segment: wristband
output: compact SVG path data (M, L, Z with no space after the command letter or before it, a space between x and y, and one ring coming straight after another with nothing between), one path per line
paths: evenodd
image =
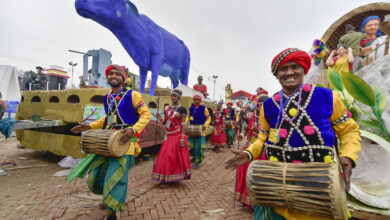
M249 159L249 161L252 161L253 159L252 155L249 151L245 150L242 152L244 152L248 155Z
M133 135L137 134L136 133L136 130L132 127L128 127L133 130Z

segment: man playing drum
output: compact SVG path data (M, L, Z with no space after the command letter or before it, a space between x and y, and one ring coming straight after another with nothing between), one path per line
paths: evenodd
M188 137L190 155L192 156L191 163L195 163L192 169L198 169L200 164L204 158L205 151L207 147L205 139L205 131L211 122L211 118L208 110L205 106L201 105L201 98L199 95L195 95L193 99L193 104L189 109L189 113L187 117L186 123L190 122L190 125L197 125L202 126L203 131L201 136L192 136Z
M134 165L135 156L139 154L141 150L138 144L137 139L142 131L148 123L151 117L149 110L144 104L143 99L140 93L136 91L130 90L124 87L125 80L128 76L126 69L118 65L114 64L107 67L106 74L108 83L111 87L111 92L103 97L106 116L89 124L82 123L71 130L76 133L86 131L90 129L99 129L122 130L123 134L120 140L122 145L130 140L128 152L124 156L118 157L108 157L97 155L92 162L87 182L89 188L94 194L103 194L103 203L100 207L106 207L108 215L107 219L116 219L116 211L124 211L127 192L128 178L128 171Z
M236 125L239 118L238 114L237 113L233 107L233 103L232 102L228 102L227 104L227 108L224 111L224 116L225 116L224 120L227 122L231 122L230 126L225 126L226 142L229 149L231 148L231 146L235 140L236 136Z
M235 156L226 162L226 168L235 168L260 157L264 149L267 160L292 163L315 162L333 163L334 159L338 156L343 171L346 189L349 190L352 169L355 165L361 148L360 143L361 139L358 124L351 118L351 114L346 108L338 95L329 89L303 84L304 78L310 68L311 60L307 53L291 47L281 52L273 59L271 68L273 73L283 88L265 102L261 110L259 120L262 129L256 141L245 151L232 150ZM265 208L255 205L255 219L322 219L316 216L295 212L286 208ZM338 155L335 155L335 145L336 135L339 141Z

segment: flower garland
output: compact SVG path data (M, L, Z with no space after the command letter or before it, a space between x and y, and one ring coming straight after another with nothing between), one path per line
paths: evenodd
M323 39L315 39L313 43L313 47L314 49L310 56L312 59L315 65L318 65L327 54L328 56L329 50L328 48L327 48Z

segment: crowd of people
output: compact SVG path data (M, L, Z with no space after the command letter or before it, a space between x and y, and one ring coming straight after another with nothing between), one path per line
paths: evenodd
M172 104L164 106L164 115L156 114L159 123L166 127L166 137L160 149L151 175L152 179L164 183L170 183L191 179L191 169L199 169L205 158L206 144L206 129L211 125L213 126L210 143L217 154L221 147L231 148L236 139L243 142L242 149L231 149L233 155L226 163L226 169L237 169L235 199L244 205L253 208L255 219L321 219L323 218L283 207L267 207L256 204L249 199L246 187L246 174L250 162L254 160L264 160L288 163L305 163L310 162L333 163L337 161L341 165L346 191L349 191L352 168L356 166L361 140L358 124L354 121L337 93L329 89L304 83L304 78L310 68L312 60L307 53L296 48L288 48L275 56L271 65L272 73L281 85L281 89L270 97L267 92L260 88L252 101L256 104L253 110L247 106L239 110L233 107L233 103L228 101L224 109L222 101L217 103L217 108L211 112L204 106L200 95L194 95L191 107L187 109L179 104L183 92L174 88L171 93ZM83 123L73 128L72 132L80 132L92 129L102 129L123 130L122 143L130 141L130 147L126 155L117 158L98 156L92 162L87 183L92 192L103 195L102 206L108 209L108 219L116 219L115 212L123 210L126 200L128 171L133 166L135 157L140 151L137 139L151 118L150 112L143 102L141 94L124 85L128 76L123 66L111 65L106 70L107 80L111 87L111 92L104 97L104 105L106 116L88 125ZM363 57L373 49L371 44L380 34L378 27L380 20L378 16L370 16L363 21L359 32L355 32L354 27L348 23L345 27L345 35L341 37L337 49L331 52L326 64L341 72L354 73L362 67ZM198 82L193 88L207 98L207 86L202 83L203 78L198 76ZM186 131L190 125L197 133L189 135Z

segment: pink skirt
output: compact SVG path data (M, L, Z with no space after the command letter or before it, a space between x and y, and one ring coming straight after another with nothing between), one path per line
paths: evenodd
M236 183L235 195L235 199L241 203L245 206L252 208L253 208L253 202L251 202L248 196L247 190L246 187L246 178L247 170L249 166L250 163L249 162L237 168ZM267 160L265 153L265 151L263 151L262 155L258 159L260 160ZM248 147L246 147L242 149L244 150Z
M225 132L222 125L220 126L216 126L215 129L217 134L213 131L211 135L211 144L215 146L225 146L226 144L226 139Z
M178 132L173 134L167 134L167 140L163 142L153 169L152 179L158 181L165 183L170 182L175 182L187 179L190 179L191 175L190 168L191 168L187 138L185 138L185 147L180 147L180 139L182 133Z

